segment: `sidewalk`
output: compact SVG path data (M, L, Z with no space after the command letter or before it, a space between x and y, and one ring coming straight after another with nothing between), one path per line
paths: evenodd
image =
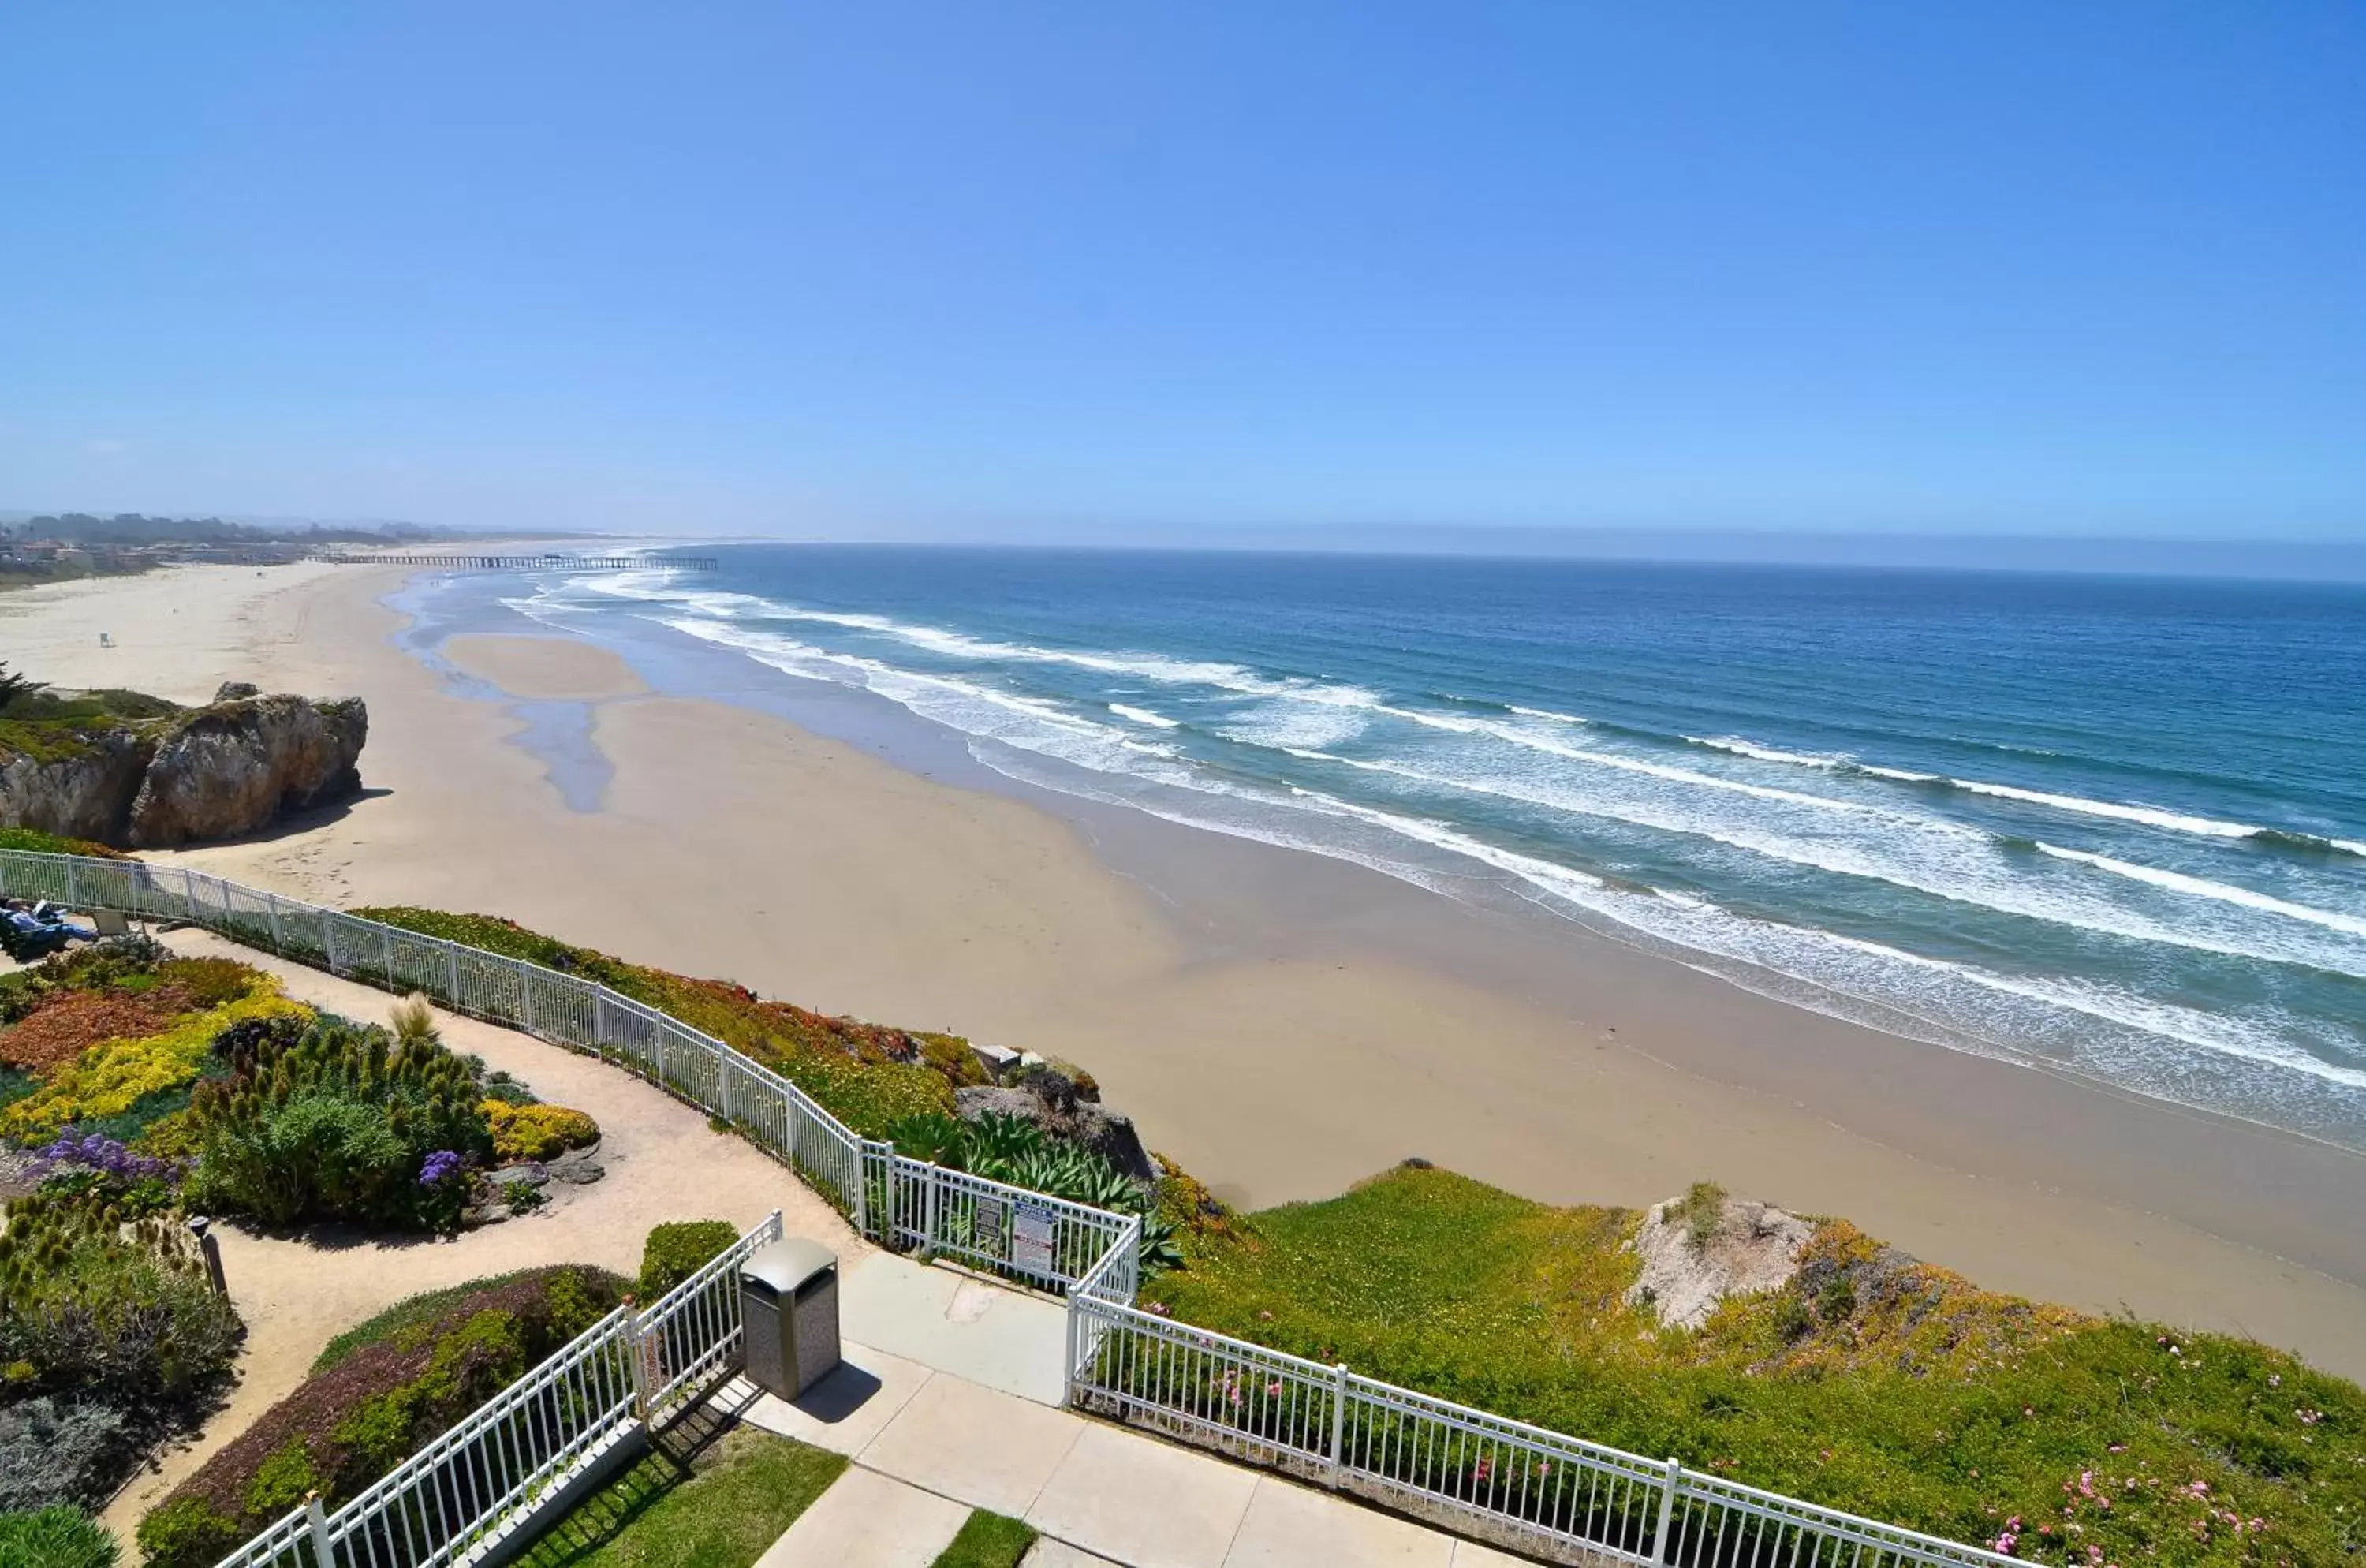
M752 1425L851 1457L855 1465L759 1561L760 1568L927 1568L975 1506L1023 1519L1045 1537L1026 1561L1041 1568L1104 1563L1132 1568L1276 1568L1313 1562L1359 1568L1515 1568L1520 1560L1405 1522L1330 1495L850 1341L844 1366L792 1405L737 1380L715 1397Z

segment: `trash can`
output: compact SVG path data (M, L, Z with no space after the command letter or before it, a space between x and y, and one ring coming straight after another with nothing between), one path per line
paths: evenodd
M828 1248L806 1238L788 1238L759 1249L746 1259L739 1273L747 1377L759 1387L785 1399L795 1399L840 1362L838 1259Z

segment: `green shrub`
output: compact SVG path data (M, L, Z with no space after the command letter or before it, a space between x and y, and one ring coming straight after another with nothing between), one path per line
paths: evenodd
M11 1377L12 1390L19 1398L46 1393L141 1412L185 1414L227 1372L242 1327L230 1303L211 1291L194 1237L163 1216L128 1221L120 1208L101 1197L47 1191L9 1204L6 1231L0 1235L0 1366L26 1369Z
M200 1152L186 1190L191 1204L283 1225L305 1219L345 1219L400 1228L455 1228L466 1193L466 1167L490 1159L494 1145L468 1066L433 1039L399 1040L384 1031L321 1019L292 1037L285 1028L225 1033L215 1048L232 1068L229 1077L201 1082L190 1105L188 1134Z
M32 1511L0 1513L0 1568L115 1568L120 1558L118 1543L106 1529L73 1506L52 1506Z
M1682 1229L1687 1245L1694 1253L1705 1252L1721 1223L1728 1194L1720 1185L1707 1180L1693 1182L1683 1198L1667 1205L1662 1212L1663 1223Z
M637 1287L639 1301L645 1305L653 1303L734 1245L740 1238L738 1230L727 1221L708 1219L661 1224L652 1228L647 1236Z
M142 1521L138 1534L149 1568L209 1568L220 1556L316 1488L332 1508L344 1503L597 1321L621 1300L624 1281L603 1269L560 1265L438 1293L432 1311L415 1300L362 1325L323 1353L325 1366L207 1461Z
M1182 1258L1175 1244L1176 1225L1152 1193L1098 1156L1077 1145L1056 1141L1034 1122L1022 1117L989 1112L969 1122L930 1112L899 1119L887 1131L898 1152L1018 1187L1102 1209L1139 1214L1144 1224L1138 1261L1144 1270L1156 1271L1178 1266Z

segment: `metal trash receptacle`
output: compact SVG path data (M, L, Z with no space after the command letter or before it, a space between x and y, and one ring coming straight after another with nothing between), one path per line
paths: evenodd
M739 1273L746 1374L756 1386L785 1399L794 1399L838 1365L840 1359L838 1258L828 1248L806 1238L788 1238L760 1248L745 1260Z

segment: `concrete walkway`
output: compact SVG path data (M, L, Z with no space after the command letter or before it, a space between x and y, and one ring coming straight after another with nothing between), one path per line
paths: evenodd
M1315 1562L1350 1568L1510 1568L1520 1560L1366 1508L1350 1501L1065 1410L862 1344L848 1342L845 1365L793 1404L735 1382L717 1397L753 1426L852 1457L854 1467L765 1554L757 1568L928 1568L975 1507L1024 1519L1046 1538L1026 1560L1043 1568L1107 1562L1131 1568L1274 1568Z

